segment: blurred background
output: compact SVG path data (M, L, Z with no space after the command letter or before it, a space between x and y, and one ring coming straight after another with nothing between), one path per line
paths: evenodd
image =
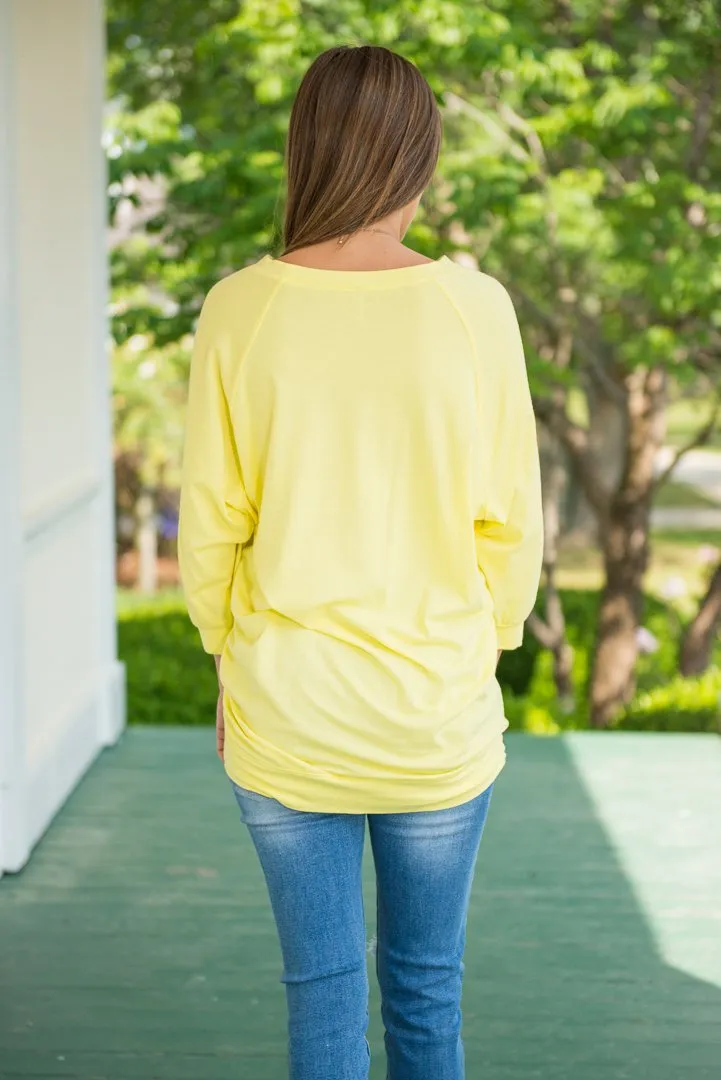
M444 254L499 277L514 297L524 337L542 448L547 542L542 590L521 651L503 657L500 669L511 727L544 734L585 727L711 732L718 729L721 703L721 32L714 2L630 3L623 0L395 0L391 3L371 0L109 0L105 148L109 172L113 425L120 658L126 663L130 724L212 724L216 677L183 610L175 551L183 417L193 328L203 296L218 278L280 247L283 139L296 86L314 55L337 42L387 44L418 64L438 95L446 125L440 167L406 242L432 258Z

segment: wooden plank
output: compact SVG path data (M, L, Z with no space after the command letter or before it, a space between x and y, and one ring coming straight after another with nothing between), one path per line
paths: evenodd
M721 741L704 737L590 735L545 739L509 736L509 764L495 790L470 909L464 987L464 1025L468 1076L500 1080L717 1080L721 1072L721 813ZM284 994L279 982L280 955L260 869L212 749L212 732L130 729L119 747L106 753L72 798L22 874L0 881L0 1077L130 1080L282 1080L286 1076ZM377 991L370 952L372 1080L385 1077ZM364 880L369 942L375 932L373 866L367 849Z

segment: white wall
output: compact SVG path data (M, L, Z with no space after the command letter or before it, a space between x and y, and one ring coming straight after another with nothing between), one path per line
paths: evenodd
M103 94L103 14L101 0L0 0L0 515L2 519L0 546L0 869L18 869L55 812L102 745L115 741L124 723L123 672L116 660L113 573L112 486L106 325L105 180L100 141Z

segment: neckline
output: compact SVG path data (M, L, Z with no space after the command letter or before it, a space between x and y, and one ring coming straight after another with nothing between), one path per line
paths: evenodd
M280 278L311 284L327 284L336 287L346 285L375 287L388 284L401 284L431 275L439 268L450 261L447 255L443 255L439 259L395 268L372 270L339 270L327 268L310 267L282 261L266 253L256 265Z

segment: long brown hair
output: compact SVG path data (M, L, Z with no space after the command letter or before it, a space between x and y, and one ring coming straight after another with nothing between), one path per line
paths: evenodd
M426 188L435 171L441 143L441 116L432 89L413 63L383 46L336 46L318 55L302 79L292 110L286 148L287 193L284 222L284 253L349 234L368 226L412 201Z

